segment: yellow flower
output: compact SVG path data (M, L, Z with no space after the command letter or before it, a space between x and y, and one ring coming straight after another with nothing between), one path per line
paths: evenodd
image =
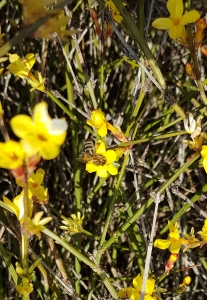
M17 219L21 222L23 221L24 213L24 193L22 190L22 193L16 196L13 200L13 202L8 199L7 197L3 197L3 199L4 203L8 205L17 217ZM30 191L28 189L28 217L30 218L32 215L33 207L33 203L31 199L32 195Z
M39 168L36 172L35 174L33 171L28 179L28 189L31 191L33 200L38 203L41 204L47 204L49 199L48 190L49 189L46 189L41 185L43 181L45 173L45 171L44 170ZM20 180L17 177L16 181L17 185L21 186L22 188L24 185L24 183Z
M206 219L202 228L202 231L199 231L198 233L202 238L202 239L206 244L207 240L207 219Z
M179 253L180 249L182 244L188 244L189 242L185 239L179 237L178 225L177 221L175 224L173 224L169 221L168 220L169 232L170 230L169 239L163 240L165 239L159 239L155 240L154 245L154 246L163 250L168 248L169 247L171 248L169 249L171 253L175 253L175 254Z
M186 28L183 26L196 21L200 18L200 14L195 10L188 12L183 15L183 0L168 0L167 4L167 8L170 14L170 18L159 18L155 20L152 24L152 26L158 29L168 29L170 38L174 39L178 39L179 38L183 35L182 32Z
M36 213L33 219L29 219L28 217L28 232L30 237L35 234L36 235L37 235L40 240L41 235L40 233L43 229L44 231L44 225L51 221L52 219L52 217L48 217L44 218L41 220L42 216L44 212L42 211Z
M132 300L139 300L140 298L142 286L143 277L139 274L138 276L133 279L133 284L134 288L132 287L121 289L118 293L119 298L128 298ZM157 295L152 292L154 292L155 284L155 280L151 278L147 280L145 292L144 300L154 300L154 297L152 297ZM154 294L153 295L153 296L150 295Z
M117 23L121 23L121 22L123 18L120 14L118 10L114 4L111 0L107 1L106 0L105 6L111 11L112 15L112 19L116 21Z
M4 143L0 143L0 167L3 168L11 169L15 169L23 165L25 154L24 150L21 144L17 142L10 140L9 140Z
M84 214L81 218L81 215L79 211L77 214L77 216L74 214L71 215L71 218L69 218L66 220L62 220L62 223L66 225L67 226L60 226L61 229L66 230L67 230L67 232L71 235L73 235L79 232L80 232L79 227L82 227L82 223L84 218Z
M116 175L118 172L117 168L112 163L116 161L116 155L115 151L111 150L107 150L103 141L99 140L96 145L95 148L96 155L98 155L95 160L93 157L91 160L87 162L86 166L86 170L90 173L95 172L98 176L103 178L107 177L108 173L110 173L112 175ZM102 161L101 162L101 163L98 162Z
M58 156L60 151L60 147L63 143L66 137L67 123L64 118L62 119L51 119L48 113L47 105L44 101L35 106L32 118L26 115L18 115L13 118L10 122L12 128L14 132L17 136L21 138L20 142L24 149L28 157L32 156L39 153L43 159L52 159Z
M203 165L204 168L206 173L207 173L207 146L205 145L203 145L200 153L202 157L202 161Z
M109 129L112 133L112 135L115 131L115 134L118 130L108 122L107 121L104 114L101 110L97 109L97 110L92 111L91 116L91 120L87 120L87 124L94 127L98 129L98 133L101 137L105 137L107 134L107 130Z
M54 4L54 0L46 0L38 1L28 0L23 3L23 15L25 27L48 15L49 16L50 14L50 17L43 25L39 26L37 30L34 31L33 36L33 37L38 38L45 38L54 39L53 33L56 32L62 40L68 40L62 36L65 35L71 35L78 32L75 30L63 30L66 26L70 20L70 17L66 16L63 15L63 10L55 9L57 8L51 9L47 7L50 6Z
M30 279L34 276L35 272L34 270L40 263L42 259L41 258L37 258L39 259L35 260L33 264L29 267L28 272L28 279ZM24 271L22 267L19 262L17 262L15 263L16 267L16 271L18 275L22 278L24 277Z
M92 111L91 116L91 120L87 120L87 124L94 127L98 129L98 133L101 137L105 137L107 134L107 121L106 121L104 113L100 110L99 109Z
M35 89L39 90L43 92L45 89L44 83L45 79L43 79L41 74L38 72L36 72L36 76L33 75L30 71L34 64L36 59L33 53L28 53L30 54L27 54L25 59L21 59L17 54L9 54L10 65L6 68L9 69L11 73L22 78L23 79L27 79L29 83L30 83L32 87L31 91Z
M30 53L26 55L25 59L21 59L17 54L9 54L9 58L10 64L7 68L13 74L22 78L23 79L27 79L28 76L30 71L34 64L36 59L33 53Z
M32 87L32 89L30 89L30 92L36 89L37 90L39 90L43 92L45 91L44 81L45 83L46 78L43 78L41 74L42 73L36 72L35 73L35 77L31 72L29 75L27 79L29 83Z
M21 294L26 297L27 296L33 291L33 286L26 277L23 277L22 280L22 285L16 285L15 287L17 291Z

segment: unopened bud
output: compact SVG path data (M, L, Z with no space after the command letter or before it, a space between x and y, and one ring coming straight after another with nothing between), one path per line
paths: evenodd
M189 63L187 63L185 69L186 69L186 73L188 74L191 79L196 79L196 76L194 72L191 64Z
M190 276L186 276L183 280L182 285L185 285L186 286L190 284L191 282L191 277Z

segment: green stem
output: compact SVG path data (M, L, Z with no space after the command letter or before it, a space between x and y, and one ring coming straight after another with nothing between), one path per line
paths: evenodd
M84 61L79 45L76 38L74 38L74 41L76 50L79 60L80 65L78 66L81 66L81 70L84 76L84 78L88 91L90 95L91 99L94 108L95 110L98 106L94 92L94 89L87 71L87 68L84 62Z
M24 272L24 276L28 278L29 280L28 267L28 249L29 245L28 238L28 217L29 213L28 200L28 181L27 166L28 165L24 164L24 173L25 177L24 188L23 203L24 209L24 213L22 227L21 234L22 252L22 264Z
M124 159L124 161L121 168L117 182L117 183L115 186L115 191L111 202L109 208L108 214L106 219L105 224L101 238L100 245L101 248L105 242L105 240L108 229L109 224L113 210L114 206L117 196L121 183L125 170L128 161L129 155L129 153L127 153ZM102 256L102 252L100 251L97 258L99 264Z
M133 217L130 218L118 231L113 234L112 238L111 238L101 247L100 252L104 251L120 237L122 233L123 233L146 211L146 209L150 207L154 202L154 198L150 197L143 206L134 213ZM194 157L189 161L182 166L168 181L161 186L161 188L156 192L159 192L161 195L166 189L166 188L170 186L170 184L174 182L180 175L182 173L187 169L188 169L191 164L196 160L197 160L200 155L200 153L196 153Z
M141 34L139 29L134 22L134 21L130 15L125 13L125 9L122 3L122 1L118 0L113 0L114 3L123 18L123 22L125 26L131 37L135 39L148 60L149 63L159 83L165 91L166 85L165 80L157 64L156 60L148 46L143 35Z
M7 3L7 0L2 0L0 3L0 8L1 10L6 3Z
M49 89L46 89L45 93L62 109L70 118L70 119L79 124L80 122L76 116L67 108L65 106L59 99L55 97ZM94 133L92 129L87 125L83 125L84 128L92 134Z
M81 143L78 138L78 130L79 128L77 123L73 121L71 123L72 145L73 160L74 170L74 189L75 203L75 207L76 213L81 211L82 207L81 205L82 199L82 185L81 183L82 181L80 164L77 160L77 156L78 157L82 146ZM70 76L70 70L71 69L67 68L65 74L66 79L67 93L68 99L74 104L75 104L73 91L73 85ZM81 274L81 265L79 260L75 257L75 270L77 274ZM75 237L77 237L76 242L76 247L80 252L81 250L81 236L80 234ZM75 289L77 294L80 294L80 281L76 279L75 284ZM69 48L68 43L67 43L64 48L67 55L69 55ZM71 107L71 111L74 115L74 111ZM73 44L72 47L74 46Z
M114 299L118 299L118 296L116 291L111 283L109 279L103 270L93 262L84 255L78 251L68 243L62 239L57 235L53 232L49 230L46 228L44 228L43 233L50 237L54 240L59 244L61 245L67 250L81 261L87 265L95 272L99 275L103 282L106 287Z
M168 138L180 135L182 135L186 134L186 132L184 129L183 131L175 132L171 132L166 134L162 134L157 136L147 137L149 138L144 138L137 140L124 143L119 144L119 147L123 147L133 145L139 144L150 141L155 140L165 139ZM116 146L114 147L107 148L110 149L115 149L118 147Z
M145 95L146 93L142 87L140 94L139 95L138 101L137 99L136 105L133 112L132 117L126 131L126 137L128 137L130 133L131 129L134 125L136 121L136 117L138 113L142 103Z
M139 0L138 5L138 9L137 7L138 13L138 25L140 32L142 35L143 36L144 36L144 32L145 18L145 13L144 8L145 4L145 0Z

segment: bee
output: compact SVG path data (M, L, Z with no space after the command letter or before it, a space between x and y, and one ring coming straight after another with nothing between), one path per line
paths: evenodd
M93 141L90 139L88 139L85 144L83 150L83 151L80 156L77 160L83 163L87 163L89 162L97 166L102 166L106 163L106 159L103 155L99 154L96 154L95 149L95 147Z

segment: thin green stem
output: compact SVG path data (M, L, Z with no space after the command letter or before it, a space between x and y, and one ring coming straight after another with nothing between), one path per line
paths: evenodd
M24 167L24 173L25 177L24 188L23 202L24 210L23 220L21 233L22 253L22 264L24 272L24 276L28 278L29 280L28 267L28 249L29 245L28 238L28 218L29 214L28 199L28 181L27 166L25 162Z
M80 212L82 207L81 208L82 196L81 171L80 164L77 160L82 146L78 138L78 126L77 122L72 121L71 128L72 140L71 138L72 146L73 159L74 169L74 188L75 204L75 208L76 212ZM70 76L70 70L68 66L67 67L65 73L66 82L67 90L67 96L73 104L75 103L74 98L73 89L73 85ZM79 275L81 272L81 266L79 261L75 256L75 270ZM77 249L80 250L81 248L81 235L77 235L76 244ZM76 280L75 284L75 288L78 295L80 292L80 281ZM69 55L69 47L68 43L67 43L64 48L67 55ZM72 114L74 114L74 112L73 108L70 108Z
M99 275L103 282L106 287L114 299L118 299L118 297L117 293L106 274L102 269L84 255L75 249L75 248L65 241L60 237L53 232L49 230L46 228L44 228L43 233L50 237L76 257L81 261L87 265L95 272Z
M134 125L136 121L136 117L138 113L142 103L145 95L146 93L142 87L140 94L139 95L138 101L137 99L136 105L133 112L132 117L126 131L126 137L130 137L129 136L131 129Z
M7 3L7 0L2 0L0 3L0 8L1 10L6 3Z
M186 131L184 130L182 131L174 132L166 133L168 134L163 134L156 136L154 136L150 137L137 140L119 144L119 147L123 147L133 145L140 144L146 142L152 141L153 140L157 140L164 139L180 135L182 135L186 134ZM116 146L115 147L111 147L108 149L115 149L118 147Z
M64 111L70 118L70 119L79 124L80 122L76 116L62 103L59 99L54 96L52 92L48 89L45 90L47 91L45 91L48 96ZM94 133L92 129L87 125L83 125L84 128L92 134Z
M114 3L123 18L123 23L127 29L127 30L132 38L134 38L139 45L141 49L145 55L159 83L164 90L166 89L166 85L165 80L158 66L154 56L153 55L146 42L144 36L142 36L139 29L136 25L133 19L130 14L126 14L124 6L120 0L113 0Z
M101 248L105 242L105 240L108 229L109 224L114 207L114 206L117 196L121 183L125 170L127 162L129 157L129 153L127 153L124 159L124 161L121 168L117 182L115 186L115 191L111 202L109 207L108 214L106 219L105 224L101 238L100 245ZM99 264L102 256L102 254L101 250L98 254L97 259L97 260Z

